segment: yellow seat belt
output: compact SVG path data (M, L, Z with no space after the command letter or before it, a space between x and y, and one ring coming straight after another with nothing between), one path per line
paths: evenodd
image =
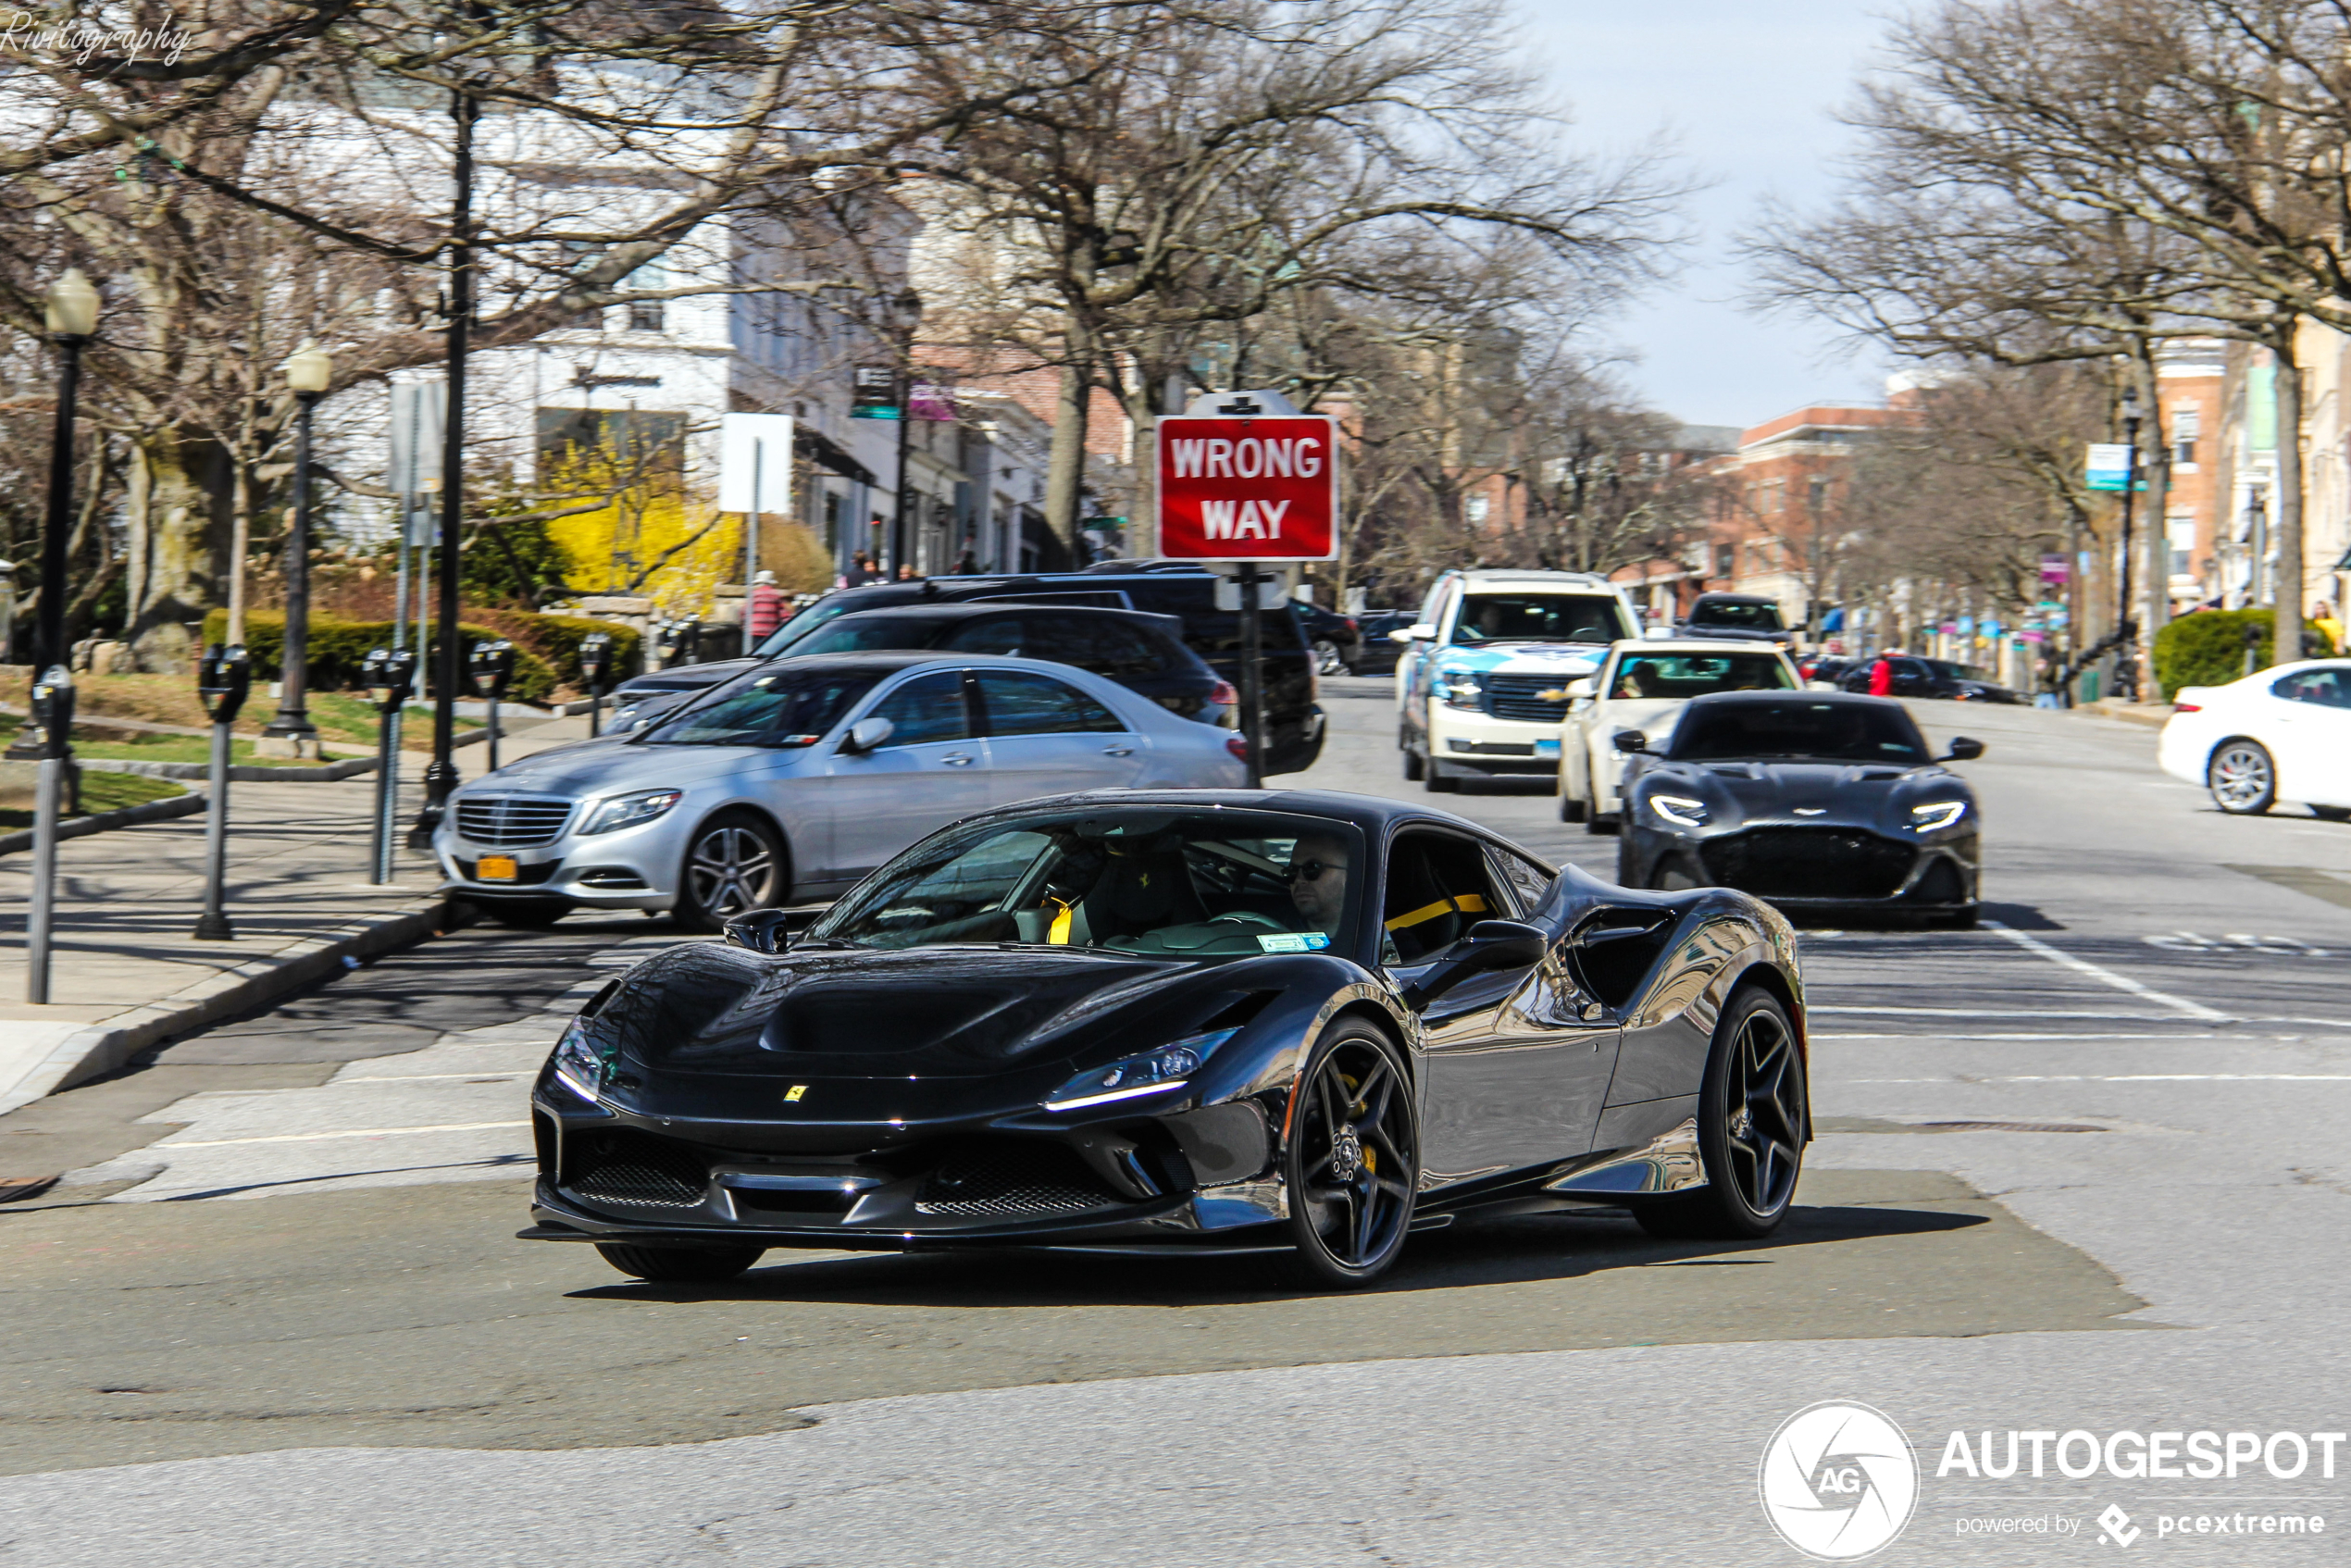
M1451 913L1472 914L1487 912L1488 904L1482 895L1472 893L1445 898L1423 907L1388 920L1384 925L1388 932L1399 931Z
M1049 895L1047 902L1057 910L1049 930L1047 943L1053 945L1069 945L1075 909L1075 901L1066 901Z

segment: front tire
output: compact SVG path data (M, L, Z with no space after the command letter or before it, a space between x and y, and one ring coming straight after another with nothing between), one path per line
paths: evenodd
M1588 807L1585 801L1566 791L1566 786L1562 782L1562 793L1559 811L1560 820L1568 823L1581 823L1586 820Z
M620 1273L653 1283L714 1283L735 1278L756 1263L765 1250L753 1246L715 1248L648 1247L600 1242L594 1250Z
M2212 753L2207 770L2208 790L2220 811L2232 815L2259 815L2268 813L2276 803L2276 772L2273 758L2259 742L2242 738L2226 740Z
M1717 1025L1700 1094L1698 1138L1707 1186L1636 1207L1635 1217L1650 1235L1677 1239L1755 1239L1770 1235L1784 1220L1799 1178L1810 1121L1804 1060L1787 1014L1776 998L1758 987L1738 993Z
M1409 782L1422 782L1425 778L1425 765L1422 754L1407 743L1404 748L1403 765L1403 778Z
M765 819L749 811L730 810L715 815L695 830L680 870L673 917L681 928L714 934L734 916L780 902L788 889L786 852L779 834Z
M1394 1264L1411 1227L1420 1171L1412 1088L1395 1044L1368 1023L1348 1018L1334 1025L1312 1050L1295 1092L1300 1096L1283 1161L1294 1248L1292 1274L1309 1288L1353 1288L1372 1282Z

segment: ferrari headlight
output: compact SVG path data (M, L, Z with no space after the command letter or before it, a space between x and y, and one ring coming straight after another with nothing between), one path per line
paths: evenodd
M1215 1048L1240 1032L1236 1027L1188 1036L1150 1053L1076 1075L1042 1102L1047 1110L1064 1111L1126 1100L1181 1087Z
M583 1021L576 1017L565 1029L550 1058L554 1075L564 1086L591 1103L597 1101L611 1065L602 1050L589 1039Z
M1910 810L1914 828L1922 832L1946 828L1959 822L1966 815L1967 803L1963 801L1946 801L1915 806Z
M579 831L584 835L600 834L635 826L655 819L675 806L682 797L682 791L676 790L655 790L607 799L596 807Z
M1705 803L1696 798L1677 795L1658 793L1648 796L1648 803L1654 813L1668 823L1686 828L1699 828L1708 825L1710 815Z
M1457 709L1476 710L1481 707L1483 690L1481 676L1472 671L1438 675L1436 684L1447 705Z

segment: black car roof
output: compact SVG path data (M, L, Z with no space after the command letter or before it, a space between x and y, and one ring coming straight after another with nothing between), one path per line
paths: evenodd
M1014 600L955 601L884 604L871 609L844 612L830 624L837 626L850 619L922 619L949 620L1034 613L1039 608L1035 603ZM1164 629L1177 618L1151 612L1100 605L1056 604L1044 606L1057 618L1066 616L1107 616Z

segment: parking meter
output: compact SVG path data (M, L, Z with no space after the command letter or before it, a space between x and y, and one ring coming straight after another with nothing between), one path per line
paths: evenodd
M612 659L612 641L609 634L598 632L587 635L580 641L578 654L583 680L590 693L590 729L591 738L599 734L601 700L611 672Z
M31 717L42 733L42 755L45 758L65 758L68 753L68 742L74 714L76 693L68 670L62 666L55 666L31 688Z
M379 886L392 879L392 848L397 807L401 716L415 683L418 657L411 649L387 650L379 647L370 651L362 665L362 682L379 713L379 728L375 831L370 864L370 882Z
M198 666L198 694L213 725L206 827L206 884L205 906L193 934L200 940L231 940L235 935L224 909L226 835L228 824L231 727L249 694L253 671L248 652L243 645L207 644Z
M660 622L656 650L662 668L666 669L697 662L700 626L698 622L680 618Z
M475 643L468 660L468 678L476 694L488 699L487 722L490 772L499 770L501 740L499 708L511 678L516 654L512 642L503 639Z
M369 652L362 666L362 683L379 710L388 714L403 706L413 690L416 664L416 653L406 649L392 651L378 648Z
M252 671L248 651L242 645L228 646L214 644L206 647L199 665L198 693L207 715L218 727L232 724L250 692Z

